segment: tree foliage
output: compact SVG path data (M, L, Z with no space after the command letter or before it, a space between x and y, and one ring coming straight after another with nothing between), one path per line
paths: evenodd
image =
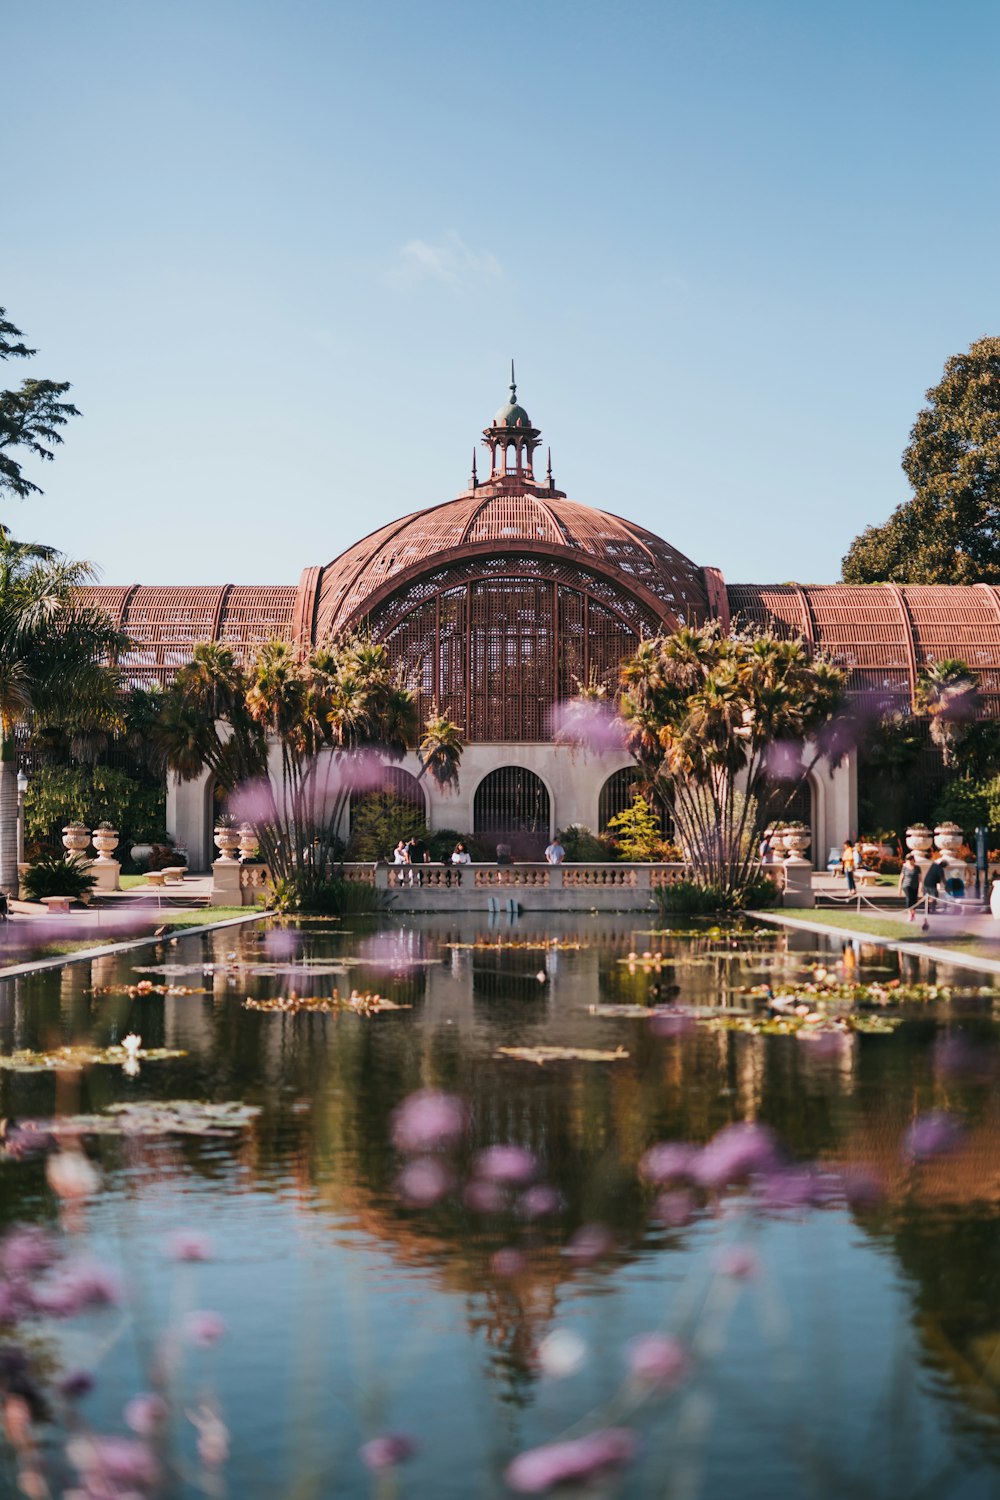
M441 786L456 782L462 747L456 728L436 713L422 736L414 701L392 668L386 646L357 635L315 647L305 658L282 640L264 644L249 669L242 668L229 648L212 642L195 646L192 661L181 669L162 701L158 737L170 767L187 780L208 769L232 799L239 815L254 825L262 857L273 873L305 907L327 882L339 850L339 830L351 797L381 786L384 761L398 761L419 744L423 768Z
M24 475L21 458L30 455L43 461L52 461L55 447L63 442L61 430L72 417L80 415L78 408L62 399L70 388L70 383L31 378L25 380L15 389L0 389L0 496L6 493L21 498L42 493L40 487ZM37 351L23 343L21 331L6 318L6 310L0 306L0 360L31 358Z
M47 764L31 773L25 795L26 840L32 845L47 847L58 853L61 848L61 830L70 821L78 821L93 829L102 820L110 821L122 836L116 858L126 858L130 845L144 839L159 840L166 823L165 788L163 780L134 776L118 766L96 765Z
M882 526L871 526L855 539L843 561L843 579L850 583L894 582L963 584L1000 581L1000 338L983 338L947 361L941 382L926 393L929 404L917 416L901 463L914 492Z
M725 635L716 621L698 628L684 626L668 636L644 641L622 668L622 713L627 726L627 743L648 780L656 786L672 815L675 832L698 879L728 895L743 888L757 872L757 833L782 811L811 768L800 759L806 739L818 736L814 760L835 741L828 731L841 701L846 674L821 658L812 658L803 641L783 639L770 632Z

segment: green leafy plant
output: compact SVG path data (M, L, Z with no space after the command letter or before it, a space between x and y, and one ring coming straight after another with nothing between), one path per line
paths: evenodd
M60 859L54 856L46 856L31 865L24 875L22 882L27 899L37 901L50 896L66 896L77 900L89 894L97 884L96 879L90 872L89 862L78 857L70 859Z
M581 824L572 824L559 832L558 838L565 850L565 859L570 862L603 862L613 860L618 856L618 851L610 839L594 834L590 828Z
M624 860L642 862L660 861L666 858L667 844L663 837L660 819L651 806L649 798L637 789L633 794L631 805L608 820L607 832L613 841L618 857Z

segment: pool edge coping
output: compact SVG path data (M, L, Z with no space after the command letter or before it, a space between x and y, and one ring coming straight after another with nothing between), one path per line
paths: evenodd
M1000 974L1000 960L971 956L950 948L924 943L918 943L871 934L788 916L770 911L752 910L746 914L758 920L817 934L870 942L913 956L931 958L934 962L969 968L983 973Z
M90 961L96 958L109 956L184 937L202 935L208 932L260 920L272 914L258 910L236 917L232 917L195 927L182 927L176 931L84 949L74 953L56 956L0 967L0 980L19 977L73 963Z

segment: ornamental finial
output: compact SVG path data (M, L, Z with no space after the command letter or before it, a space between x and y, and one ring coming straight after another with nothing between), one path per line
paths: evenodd
M510 389L512 402L516 401L516 386L514 362L512 357L511 364L511 378Z

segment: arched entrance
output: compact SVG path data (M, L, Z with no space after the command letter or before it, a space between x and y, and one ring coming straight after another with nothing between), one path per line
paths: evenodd
M488 850L500 843L508 844L515 858L530 859L540 858L549 839L551 824L551 809L548 791L539 777L528 769L516 766L504 766L490 773L479 783L474 796L474 832Z
M654 813L659 816L662 834L665 838L670 836L672 829L668 813L660 798L646 791L642 773L635 767L625 767L609 777L601 788L598 807L598 831L604 834L611 819L631 806L635 790L644 790L647 801L651 803Z
M379 785L362 792L353 793L350 800L349 829L347 848L348 856L355 860L390 859L397 840L425 834L427 809L424 789L415 776L398 767L385 766L382 771Z

